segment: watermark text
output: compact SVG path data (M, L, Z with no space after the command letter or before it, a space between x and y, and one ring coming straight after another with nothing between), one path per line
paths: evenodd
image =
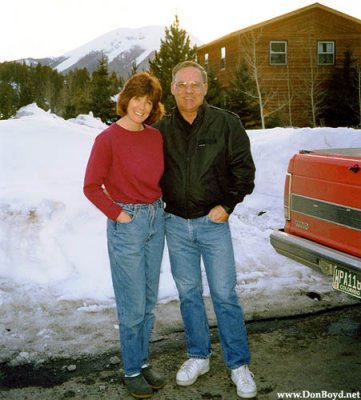
M351 392L343 392L345 391L335 392L324 391L316 392L312 392L305 390L298 392L277 392L277 399L301 399L299 400L308 399L325 399L329 400L348 399L361 399L361 391Z

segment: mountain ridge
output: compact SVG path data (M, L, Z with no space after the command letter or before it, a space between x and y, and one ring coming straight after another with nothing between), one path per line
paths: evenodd
M159 50L161 41L165 36L165 26L154 25L137 28L118 28L102 35L74 49L69 51L58 57L48 57L39 59L33 58L29 58L18 60L20 62L24 62L30 65L40 64L49 66L61 73L66 73L77 68L86 68L91 73L95 70L100 59L104 56L108 61L108 70L126 78L129 74L135 62L138 70L147 70L149 66L149 59L153 59L155 52ZM191 35L189 35L192 46L203 44L200 40Z

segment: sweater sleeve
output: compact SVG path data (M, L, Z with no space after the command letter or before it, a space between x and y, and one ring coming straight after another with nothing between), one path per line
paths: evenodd
M120 206L114 203L106 192L104 185L108 171L110 167L112 159L112 153L110 144L106 137L99 135L95 140L88 162L86 169L84 181L83 191L86 197L101 211L110 219L114 220L118 217L122 210Z

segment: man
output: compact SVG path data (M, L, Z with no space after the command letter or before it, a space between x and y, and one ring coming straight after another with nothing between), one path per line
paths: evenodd
M166 209L166 235L172 272L179 293L181 313L184 321L188 359L177 372L176 380L178 385L187 386L193 384L199 376L208 372L211 349L209 327L202 295L201 257L203 261L218 326L226 366L231 369L231 376L240 397L249 398L255 397L257 392L252 373L248 369L250 356L243 313L236 294L236 269L228 219L235 206L254 190L255 168L250 149L249 139L237 115L208 105L204 98L207 92L207 73L198 63L186 61L177 65L173 70L171 87L177 106L172 113L155 124L164 136L165 171L161 183Z

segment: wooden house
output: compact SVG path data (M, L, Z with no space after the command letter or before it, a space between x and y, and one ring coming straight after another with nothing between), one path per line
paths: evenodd
M319 117L322 97L324 93L325 85L337 68L342 68L346 51L351 51L354 58L361 64L361 20L315 2L308 6L232 33L199 47L197 51L198 62L215 75L223 89L229 88L235 76L236 71L243 62L253 79L257 83L262 101L265 119L277 116L280 126L322 126L323 122Z

